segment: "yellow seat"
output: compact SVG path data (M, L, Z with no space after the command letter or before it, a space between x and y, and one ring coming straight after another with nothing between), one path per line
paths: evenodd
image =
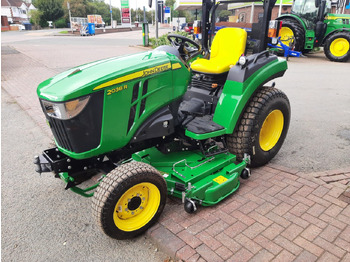
M198 59L191 64L191 70L203 73L215 74L219 74L227 72L230 68L230 66L236 64L240 56L244 53L246 45L247 33L244 29L236 28L223 28L217 32L212 44L211 48L211 52L210 59Z

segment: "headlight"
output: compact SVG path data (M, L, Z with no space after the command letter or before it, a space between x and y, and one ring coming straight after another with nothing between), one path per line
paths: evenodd
M90 98L90 96L86 96L77 99L62 103L56 103L48 101L42 100L42 103L45 110L48 116L59 119L63 119L64 120L72 118L76 116L84 109L88 102Z

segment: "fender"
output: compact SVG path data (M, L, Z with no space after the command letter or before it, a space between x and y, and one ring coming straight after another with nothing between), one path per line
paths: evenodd
M213 121L216 123L225 127L225 133L229 134L233 133L235 126L251 96L253 95L258 88L272 79L283 76L287 68L287 63L285 59L276 57L275 55L270 55L268 51L265 51L260 53L252 55L247 58L247 63L243 66L237 64L236 66L230 69L227 80L215 111Z
M348 32L350 35L350 29L348 28L340 28L335 30L331 32L330 32L326 35L324 37L322 41L322 45L324 45L327 39L333 35L334 34L340 32Z
M285 14L283 15L279 16L281 17L276 18L276 20L282 20L286 18L288 18L298 21L303 27L305 31L308 30L305 23L300 17L293 14Z

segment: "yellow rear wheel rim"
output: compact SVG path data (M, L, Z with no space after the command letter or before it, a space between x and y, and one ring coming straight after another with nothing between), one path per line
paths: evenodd
M330 50L331 54L337 57L341 57L347 54L348 50L349 52L350 45L347 39L343 38L338 38L333 41L332 42L330 46Z
M289 46L291 42L293 42L294 37L294 33L293 32L290 28L286 27L282 27L280 31L281 39L281 40L285 45Z
M262 150L267 151L271 150L277 143L278 142L283 130L284 122L284 118L283 113L279 110L274 110L268 115L264 121L264 122L260 131L259 140L260 146Z
M116 205L114 211L113 215L113 219L115 224L120 230L127 231L134 231L139 229L146 225L153 218L157 211L159 207L160 203L160 192L158 188L152 183L144 182L145 183L140 183L130 188L121 196Z

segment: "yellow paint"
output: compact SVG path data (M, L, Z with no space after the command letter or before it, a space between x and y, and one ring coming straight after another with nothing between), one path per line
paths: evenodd
M331 20L344 19L348 20L350 18L348 17L340 17L342 16L336 17L332 16L328 16L327 15L326 20Z
M110 86L133 80L142 77L147 76L165 71L171 69L171 62L164 64L147 69L143 70L121 77L115 79L104 83L94 88L93 90L97 90Z
M128 86L126 85L122 86L121 86L108 90L107 91L107 95L109 95L119 92L128 88Z
M271 150L277 143L278 142L283 130L284 124L284 118L283 113L279 110L274 110L268 115L264 121L264 122L260 131L259 140L260 146L262 150L267 151Z
M114 209L113 218L115 225L121 230L129 232L137 230L143 227L148 223L149 223L156 213L159 207L160 203L160 192L158 188L152 183L144 182L145 183L140 183L128 189L119 199ZM133 207L135 209L131 210L129 208L129 204L134 200L140 204Z
M280 31L281 40L285 45L290 46L290 44L293 40L294 42L294 35L293 31L289 28L287 27L283 27L283 24L282 27Z
M226 178L222 176L219 176L214 179L212 180L219 184L221 184L225 182L226 180L227 182L227 178Z
M191 64L191 69L198 72L216 74L220 74L228 71L231 65L235 65L242 54L244 54L246 45L247 33L244 29L236 28L225 28L220 30L219 30L214 39L211 48L211 52L210 59L198 59Z
M172 65L172 69L175 70L181 68L181 64L180 63L176 63Z
M331 43L330 48L330 50L331 54L337 57L341 57L347 54L350 48L350 45L347 39L343 38L337 38Z

